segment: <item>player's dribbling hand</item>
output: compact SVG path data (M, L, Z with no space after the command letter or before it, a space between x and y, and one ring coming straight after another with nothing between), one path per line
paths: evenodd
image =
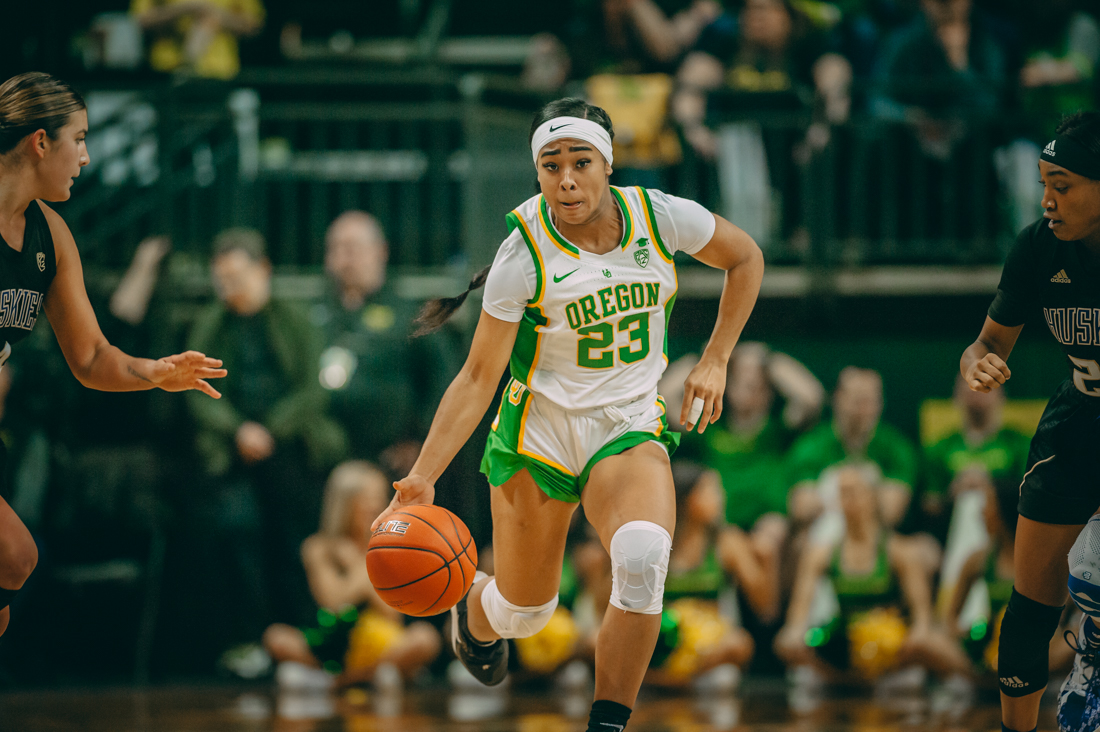
M393 512L407 506L418 505L431 505L434 500L434 484L422 476L410 475L405 478L393 484L396 492L388 507L375 519L371 526L371 532L375 531Z
M720 418L722 411L727 365L717 359L710 358L705 354L691 371L684 384L684 395L679 424L686 426L686 431L691 432L698 423L700 434L704 432L707 425L716 421ZM696 399L701 400L703 404L701 413L693 416L692 407Z
M989 353L971 366L965 377L967 385L971 390L986 393L1004 384L1011 376L1011 372L1004 360L994 353Z

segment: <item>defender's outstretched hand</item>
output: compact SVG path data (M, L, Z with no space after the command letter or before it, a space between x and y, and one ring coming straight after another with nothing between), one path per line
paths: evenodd
M221 378L227 376L227 371L223 369L221 360L208 357L196 351L189 351L153 361L145 373L135 373L139 378L143 378L164 391L175 392L190 390L198 390L216 399L221 397L221 393L208 384L206 379Z
M423 477L416 475L411 475L394 483L394 487L397 492L386 509L375 519L371 526L371 532L375 531L377 527L383 524L393 512L402 508L414 505L431 505L434 501L434 484Z

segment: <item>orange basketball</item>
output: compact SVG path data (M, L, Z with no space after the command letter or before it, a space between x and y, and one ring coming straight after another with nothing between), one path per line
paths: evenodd
M395 511L371 536L366 558L366 564L371 582L383 601L403 614L414 616L429 616L448 611L468 592L473 583L477 560L476 548L466 525L449 510L433 505L417 505Z

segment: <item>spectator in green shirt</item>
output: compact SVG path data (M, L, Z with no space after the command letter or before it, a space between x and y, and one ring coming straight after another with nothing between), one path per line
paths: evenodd
M969 471L978 471L984 479L977 483L983 485L990 480L1013 480L1018 483L1024 474L1030 441L1030 437L1003 425L1004 391L1000 389L985 393L970 390L960 375L955 382L954 400L962 416L962 427L930 446L925 453L926 474L921 506L926 518L926 528L941 540L945 539L954 499L975 481L968 481L965 476Z
M785 515L787 511L787 483L783 468L785 455L799 433L818 418L824 399L824 390L819 382L802 364L785 354L770 351L763 343L743 343L736 348L729 364L725 396L726 406L722 421L713 425L702 435L686 432L680 446L683 453L719 472L726 497L725 519L728 524L750 531L762 516L771 513ZM777 396L782 403L781 410L775 408Z
M871 462L879 468L883 479L877 491L882 517L887 526L896 526L907 510L917 476L918 460L916 447L896 429L880 422L883 405L883 388L880 374L872 370L848 366L839 375L833 399L833 419L798 439L793 446L788 458L791 520L803 526L827 510L837 510L834 481L823 480L825 471L842 463Z

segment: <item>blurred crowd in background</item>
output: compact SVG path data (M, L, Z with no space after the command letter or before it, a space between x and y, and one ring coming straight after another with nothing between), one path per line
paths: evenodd
M0 70L39 66L117 85L170 73L177 79L231 80L250 69L338 67L360 69L452 68L489 74L495 85L542 100L576 93L607 109L616 125L616 184L641 184L690 195L735 220L762 242L779 236L796 255L823 229L840 240L948 239L954 242L1000 238L985 251L1002 251L1013 233L1037 217L1034 161L1062 115L1096 103L1100 32L1094 4L1081 0L567 0L548 10L497 0L377 0L366 6L345 0L131 0L75 6L42 28L29 21L38 9L18 6L9 28L19 37L0 45ZM832 219L807 228L800 201L814 195L804 176L847 192Z
M40 543L40 566L14 605L12 627L0 646L0 670L6 683L45 683L98 674L278 676L281 683L324 689L336 684L464 681L441 649L445 615L412 624L384 606L374 593L363 562L369 527L415 459L436 405L464 357L464 336L454 329L410 340L416 303L396 296L388 280L386 235L369 213L348 210L330 224L325 241L326 293L310 302L272 297L272 269L261 234L241 227L221 232L211 244L210 272L216 296L180 331L159 312L160 275L169 247L162 237L142 241L130 266L97 309L108 338L139 353L190 347L222 358L229 372L218 400L153 392L119 395L83 390L66 376L61 355L44 328L0 371L5 381L1 434L11 445L8 498ZM868 682L900 669L926 669L941 681L993 677L998 624L1011 588L1016 495L1042 401L1006 402L1003 390L981 395L955 383L953 400L928 401L921 407L919 441L883 421L883 377L875 370L848 365L828 389L804 365L760 342L743 342L730 360L723 417L703 434L687 433L673 459L678 521L665 598L665 621L649 680L662 686L735 685L744 668L769 674L796 667L813 683L831 680ZM579 512L565 561L561 608L545 632L517 643L517 677L585 684L611 580L609 559ZM476 467L493 410L437 485L437 501L464 517L475 533L482 567L492 571L488 486ZM682 402L682 384L696 357L690 353L671 363L659 388L672 406Z
M315 686L467 681L450 667L442 617L411 623L384 607L373 592L362 561L367 529L415 459L436 405L464 358L466 335L458 328L413 341L407 337L419 303L397 293L386 268L402 249L363 204L324 223L324 291L306 299L273 295L272 251L259 226L225 229L203 244L215 297L181 319L166 273L174 253L169 231L140 242L127 268L90 291L105 334L128 353L161 354L191 347L226 361L222 401L149 392L120 395L83 390L72 380L47 328L38 328L0 372L0 435L9 445L8 499L39 541L40 565L13 607L12 626L0 642L0 684L221 674ZM493 0L313 0L120 0L116 3L13 5L0 29L0 77L35 68L104 86L152 82L230 84L253 69L328 67L403 68L470 57L468 67L491 67L482 45L515 60L504 87L539 100L576 93L607 109L615 124L616 182L690 193L764 241L775 230L796 250L815 234L791 214L795 175L831 155L850 192L832 234L881 240L885 233L952 242L1016 230L1039 215L1035 163L1061 114L1096 106L1100 27L1094 4L1081 0L567 0L552 7ZM825 385L798 361L761 343L742 343L730 363L725 414L703 435L686 435L673 461L679 513L661 636L648 680L652 685L733 687L743 671L792 674L809 685L840 679L865 682L914 667L952 685L993 677L998 626L1011 588L1015 497L1041 404L1006 402L1003 391L981 396L955 384L954 403L933 403L919 415L920 435L882 423L883 375L855 364ZM579 515L567 552L560 609L544 633L516 644L515 678L585 683L610 585L610 563ZM477 468L491 413L438 485L437 500L471 524L485 568L492 568L487 487ZM918 204L896 214L887 230L863 214L890 204L881 180L897 181ZM904 131L889 142L907 155L879 155L867 119ZM692 356L671 363L661 392L675 405Z

